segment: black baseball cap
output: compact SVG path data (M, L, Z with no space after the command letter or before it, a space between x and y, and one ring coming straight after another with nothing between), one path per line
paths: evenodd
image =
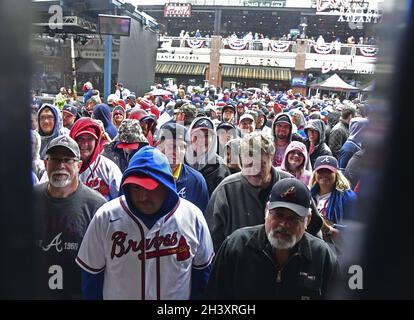
M277 181L272 188L269 200L269 204L268 206L269 210L281 207L283 208L287 208L293 211L301 217L305 217L309 214L310 203L311 199L310 192L306 185L299 180L295 178L287 178Z

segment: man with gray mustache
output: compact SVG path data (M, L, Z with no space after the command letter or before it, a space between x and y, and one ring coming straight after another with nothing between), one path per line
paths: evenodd
M79 147L73 139L67 136L57 136L46 146L46 154L45 165L49 181L34 187L34 219L36 235L36 258L35 262L36 274L36 298L43 299L81 299L81 278L80 271L76 264L75 259L83 237L90 222L97 209L107 201L97 192L87 187L79 181L79 171L82 165Z
M272 188L266 210L265 224L242 228L235 231L224 241L217 254L214 262L208 285L207 298L212 299L257 299L261 300L274 299L304 300L329 298L328 292L332 287L339 273L337 258L324 241L309 234L306 230L311 215L310 210L311 197L308 188L300 181L294 178L286 178L275 183Z

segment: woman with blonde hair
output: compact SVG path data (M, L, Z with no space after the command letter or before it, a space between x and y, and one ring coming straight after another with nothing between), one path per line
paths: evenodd
M337 245L340 240L340 230L345 228L344 220L348 218L352 207L356 200L356 194L351 190L349 181L346 178L338 169L338 162L333 156L319 156L315 162L315 167L310 182L311 191L312 197L320 214L322 215L324 222L321 230L326 242L334 244L336 249L338 249Z

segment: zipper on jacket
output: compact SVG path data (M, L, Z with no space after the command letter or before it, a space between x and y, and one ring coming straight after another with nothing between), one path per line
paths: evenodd
M284 269L289 263L293 258L294 257L299 255L299 253L295 253L291 256L289 258L285 265L279 269L278 268L278 267L274 262L274 261L268 254L265 250L262 250L262 251L265 255L272 263L275 267L277 269L278 269L276 279L276 283L281 283L282 281L282 272Z

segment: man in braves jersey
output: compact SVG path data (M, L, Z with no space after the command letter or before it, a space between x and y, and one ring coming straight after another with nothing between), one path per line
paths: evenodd
M36 271L36 298L43 299L81 299L81 275L79 269L74 261L83 237L90 222L97 209L107 201L101 195L79 182L78 174L82 163L78 146L74 140L69 137L63 135L51 140L46 151L45 166L49 181L35 186L33 194L34 204L33 209L35 213L34 222L36 233L36 257L35 261Z
M100 193L108 200L114 199L118 196L122 174L117 165L111 160L101 155L103 148L101 141L103 131L98 123L89 118L81 118L75 123L70 132L70 137L74 139L79 145L82 162L82 166L80 170L80 179L84 184Z
M100 208L92 220L80 248L76 261L83 270L82 281L83 297L87 299L155 299L159 300L182 299L192 299L201 297L208 279L213 252L213 247L207 224L201 211L190 202L178 196L168 160L158 149L146 145L133 156L122 178L122 188L125 195L109 202Z
M158 135L157 148L167 156L176 183L176 187L178 195L194 204L204 213L209 199L208 191L206 182L203 176L197 171L184 163L184 159L187 145L186 143L187 129L182 125L175 123L167 123L162 126Z

